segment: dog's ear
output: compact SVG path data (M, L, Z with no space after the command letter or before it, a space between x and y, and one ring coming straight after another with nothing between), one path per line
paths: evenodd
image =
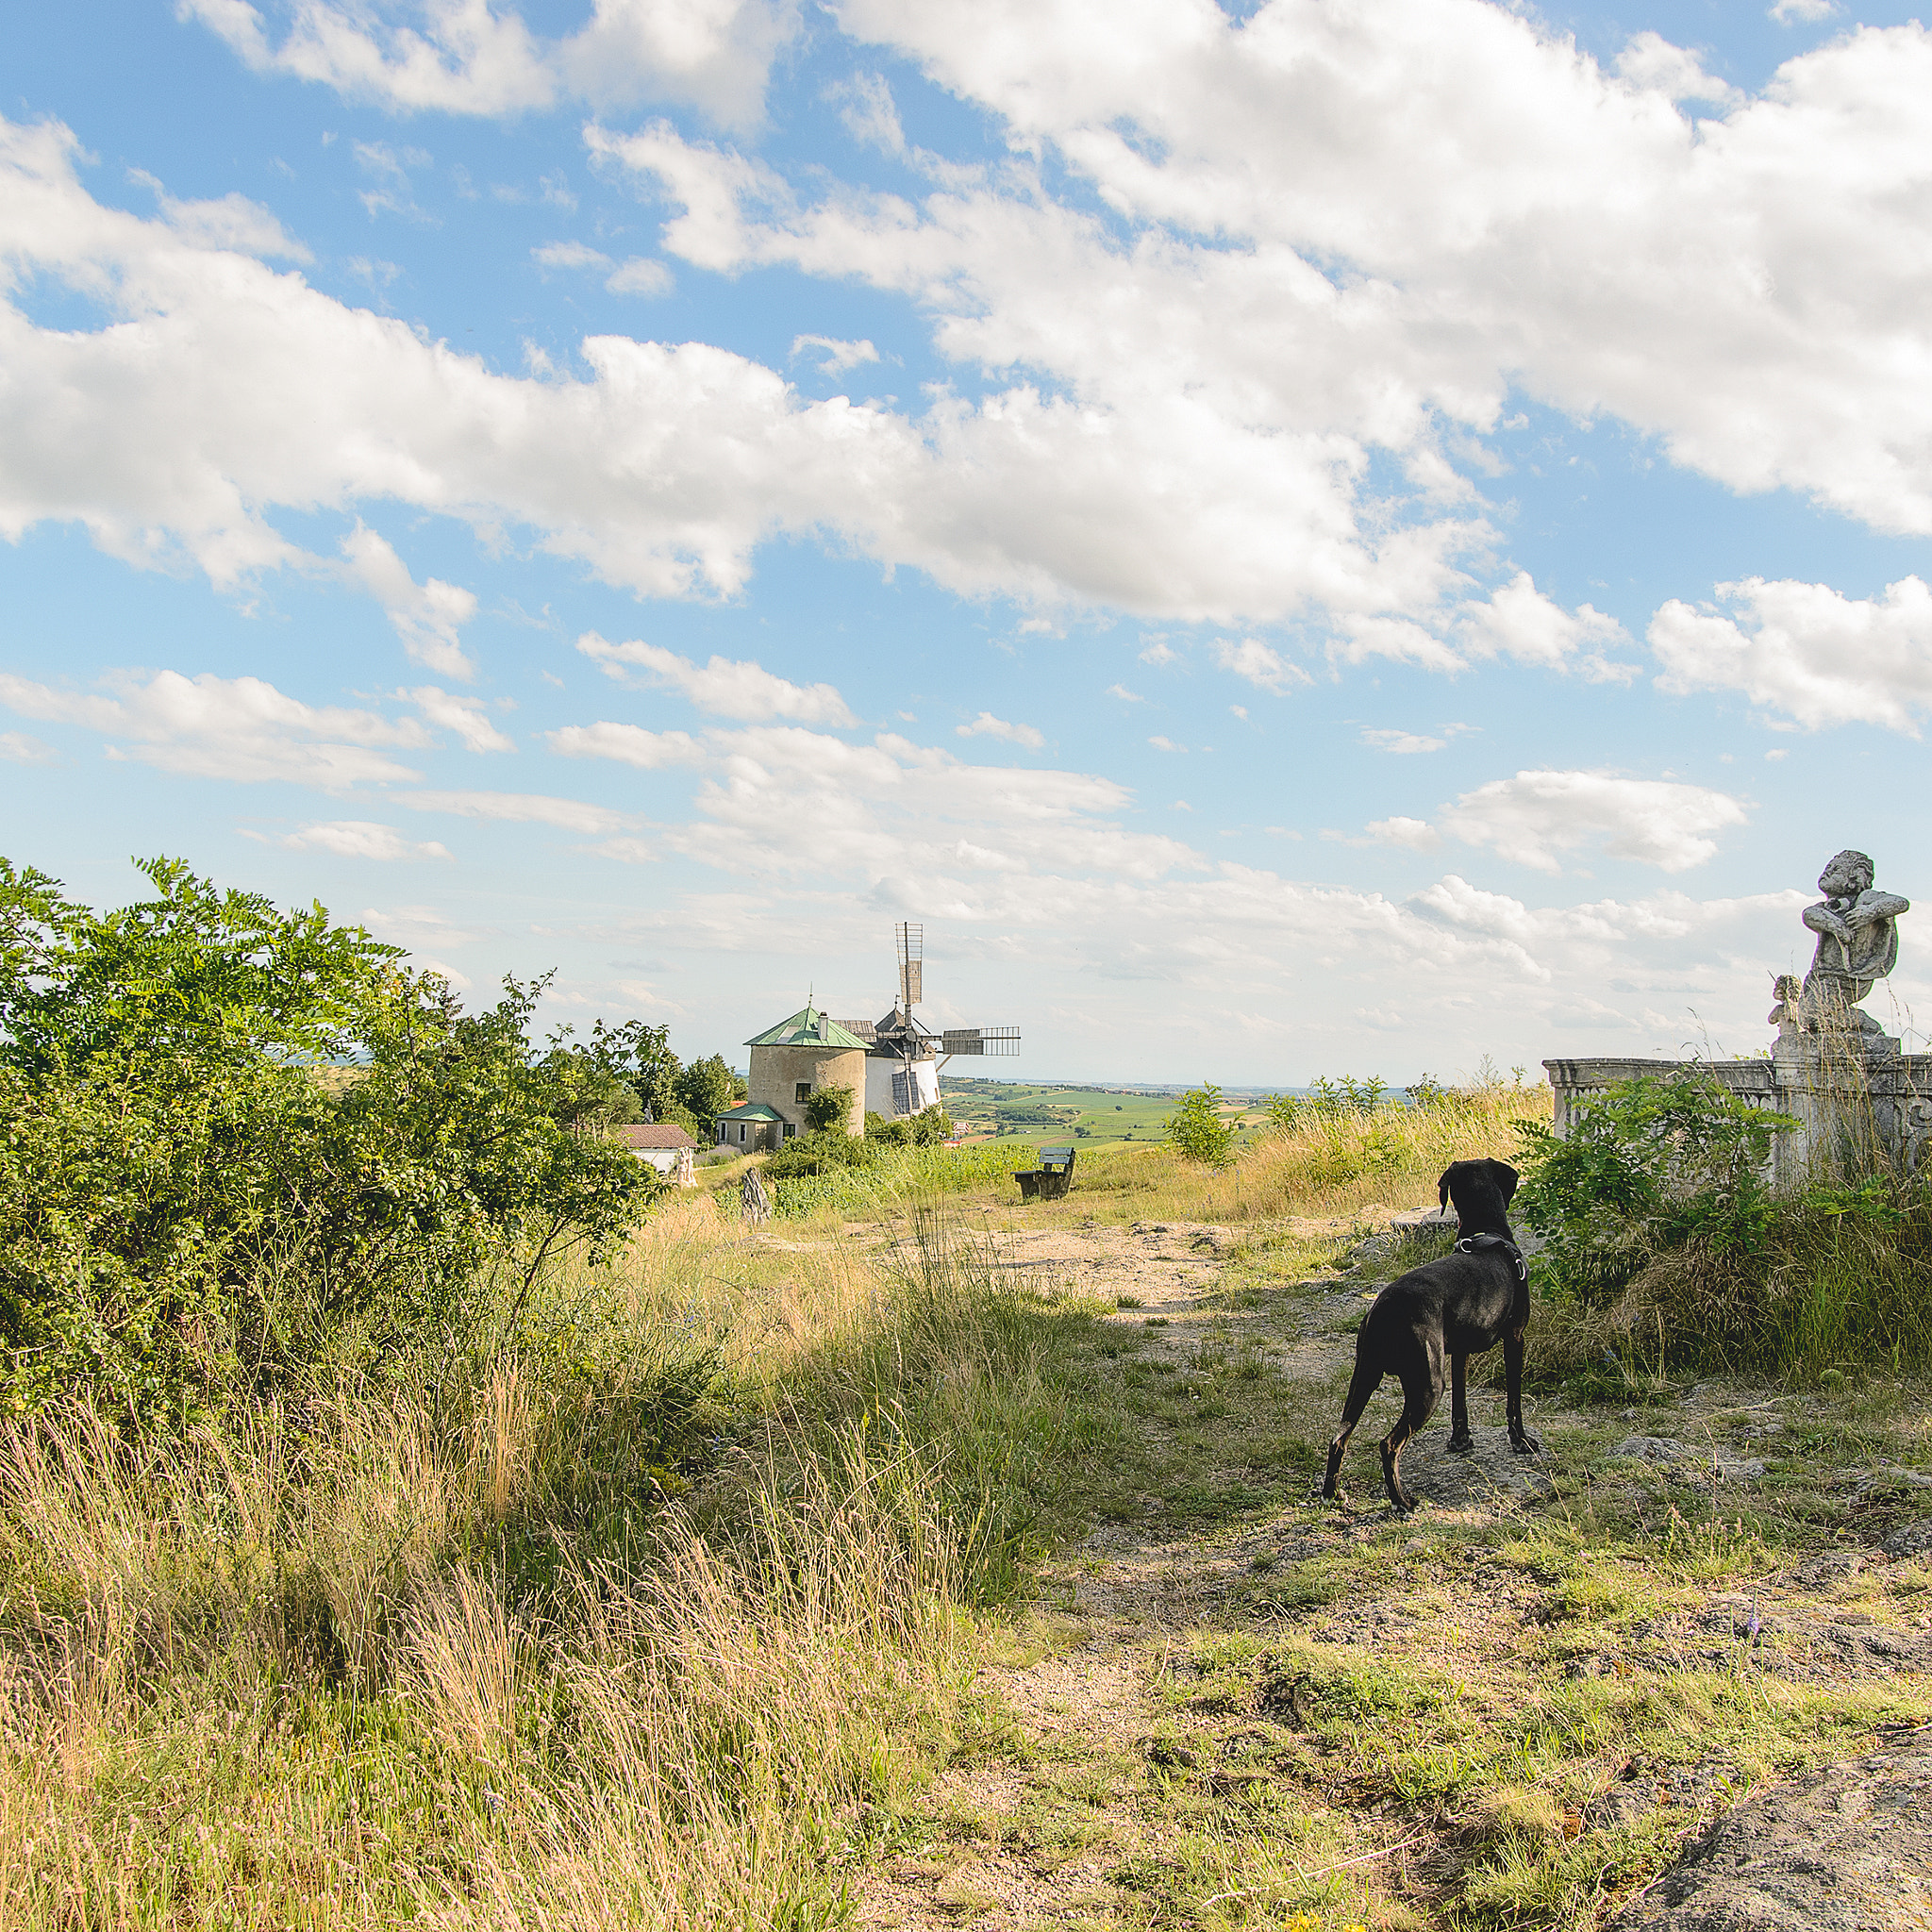
M1439 1209L1446 1208L1449 1200L1451 1171L1446 1169L1439 1179Z
M1499 1190L1506 1208L1512 1198L1518 1185L1520 1176L1515 1169L1507 1163L1492 1158L1485 1162Z

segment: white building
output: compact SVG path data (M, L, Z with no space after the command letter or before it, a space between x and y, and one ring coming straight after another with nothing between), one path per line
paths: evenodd
M681 1187L694 1184L694 1157L696 1144L685 1128L662 1123L622 1125L611 1130L613 1140Z

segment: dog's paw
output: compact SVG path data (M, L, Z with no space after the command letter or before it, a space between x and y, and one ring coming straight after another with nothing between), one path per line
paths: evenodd
M1475 1447L1473 1437L1468 1435L1457 1436L1452 1435L1447 1444L1447 1453L1459 1456L1468 1456L1475 1453Z
M1510 1444L1513 1451L1520 1455L1541 1455L1542 1445L1540 1439L1524 1432L1511 1436Z

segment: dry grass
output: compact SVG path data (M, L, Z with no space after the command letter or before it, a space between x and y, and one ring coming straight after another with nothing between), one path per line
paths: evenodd
M1166 1146L1114 1146L1080 1156L1071 1200L1083 1210L1112 1221L1143 1218L1252 1223L1296 1217L1351 1217L1371 1208L1433 1201L1439 1174L1454 1159L1491 1156L1510 1159L1517 1145L1515 1127L1521 1120L1550 1120L1554 1102L1549 1088L1496 1083L1451 1091L1442 1101L1424 1108L1387 1107L1371 1113L1338 1111L1308 1119L1291 1131L1261 1134L1228 1169L1215 1171L1187 1161Z
M835 1916L846 1855L867 1814L944 1755L976 1657L975 1626L960 1607L974 1577L1001 1561L1002 1471L970 1445L1053 1433L1056 1406L1008 1312L1005 1283L971 1258L929 1253L894 1275L850 1253L753 1249L699 1202L658 1222L614 1275L559 1280L538 1327L483 1357L409 1364L387 1391L319 1393L295 1413L264 1412L243 1434L131 1444L76 1407L0 1438L0 1924L25 1928L272 1925L808 1925ZM693 1467L711 1474L684 1505L666 1500ZM696 1360L708 1380L695 1408L677 1378Z

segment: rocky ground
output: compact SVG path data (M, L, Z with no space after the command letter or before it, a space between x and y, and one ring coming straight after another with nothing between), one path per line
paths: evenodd
M1254 1231L1180 1223L1111 1227L1071 1217L991 1229L998 1257L1043 1298L1104 1311L1082 1364L1119 1416L1118 1448L1083 1479L1089 1533L1048 1564L1040 1603L1004 1634L984 1671L978 1727L857 1880L859 1922L876 1926L1194 1925L1602 1925L1666 1866L1624 1923L1681 1932L1925 1924L1927 1752L1923 1734L1881 1730L1932 1717L1932 1531L1924 1519L1929 1432L1912 1403L1823 1406L1775 1391L1709 1384L1529 1407L1541 1457L1508 1451L1499 1389L1472 1391L1477 1454L1448 1457L1446 1409L1408 1452L1405 1473L1426 1507L1405 1521L1387 1508L1373 1444L1395 1408L1389 1384L1352 1449L1340 1507L1313 1493L1373 1281L1338 1265L1348 1231L1338 1222ZM1836 1757L1854 1764L1786 1782L1792 1769Z

